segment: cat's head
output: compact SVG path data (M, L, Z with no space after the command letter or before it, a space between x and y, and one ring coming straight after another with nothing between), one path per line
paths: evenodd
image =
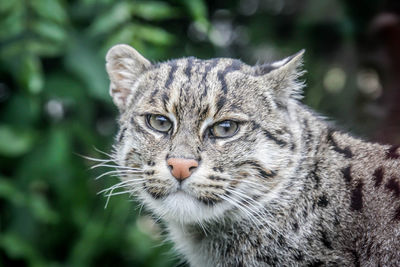
M154 212L165 219L183 222L199 222L221 218L226 211L237 215L249 213L268 198L273 199L290 167L296 150L295 133L291 127L290 106L297 101L302 84L297 82L303 51L283 60L270 64L250 66L238 60L223 58L204 60L190 57L153 64L128 45L117 45L110 49L106 58L106 66L111 81L110 93L120 112L120 129L115 146L115 156L124 173L121 178L126 181L126 187L134 193Z

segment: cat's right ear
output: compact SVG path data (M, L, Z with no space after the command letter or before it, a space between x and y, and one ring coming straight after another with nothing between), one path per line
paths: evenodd
M120 44L112 47L108 52L106 56L106 67L110 80L110 87L109 91L114 103L115 103L120 110L124 110L129 96L131 94L133 85L139 76L147 69L151 66L150 62L129 45Z

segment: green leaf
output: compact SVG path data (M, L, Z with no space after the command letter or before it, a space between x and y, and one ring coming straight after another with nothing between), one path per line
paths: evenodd
M12 9L16 8L19 4L19 1L0 1L0 12L5 13L9 13L13 11Z
M61 54L64 50L65 43L63 42L56 43L50 40L42 40L32 39L27 41L26 42L26 46L31 53L41 56L57 56Z
M63 166L71 154L71 150L69 136L69 132L62 128L56 128L51 130L48 135L46 144L44 146L46 154L48 158L46 163L42 164L50 169L49 170L55 171Z
M204 1L202 0L192 0L188 1L184 0L180 0L179 2L184 5L189 12L193 19L198 23L204 24L206 25L210 24L208 22L207 16L208 17L207 7Z
M133 24L127 27L131 27L131 31L134 32L136 37L138 38L154 44L161 45L171 45L175 43L176 41L175 36L169 33L163 29L158 27L147 25Z
M45 88L44 90L44 94L47 98L51 99L53 98L61 100L64 102L69 103L73 102L75 104L79 104L79 102L88 101L86 97L85 89L81 82L73 77L67 76L64 72L60 71L56 71L48 74L46 78ZM82 103L83 106L88 106L88 103ZM82 111L78 112L87 114L87 111Z
M114 29L118 26L129 20L130 16L130 6L126 1L118 3L109 10L104 13L96 18L96 19L92 24L89 29L89 34L96 35L108 33Z
M33 97L26 97L26 94L18 94L8 100L5 105L0 116L0 120L3 121L3 124L8 124L14 127L19 127L24 129L28 127L32 127L40 118L41 114L42 106L40 99Z
M130 8L133 15L149 20L161 20L171 18L175 18L179 16L180 12L175 8L171 7L168 3L155 1L148 1L144 2L135 2L131 4L131 8Z
M51 209L49 204L47 200L42 196L38 194L32 194L27 204L34 215L38 220L44 223L51 223L53 224L58 222L59 218L57 213Z
M40 36L54 41L57 42L63 42L67 39L67 35L65 31L62 27L55 23L48 21L40 20L35 22L32 26L32 30Z
M49 19L55 22L62 24L66 23L68 18L65 7L61 4L59 0L29 0L30 3L37 14L44 18Z
M5 125L0 125L0 155L11 157L16 157L21 155L29 151L32 147L35 139L35 135L32 130L25 130L13 128L9 126Z
M44 223L57 223L59 218L57 213L51 209L49 204L47 200L41 195L37 194L32 194L27 196L22 192L13 184L10 181L0 177L0 198L3 198L11 202L16 205L21 206L28 206L29 209L38 220Z
M0 19L0 29L1 27L0 35L0 39L6 39L10 38L15 37L15 35L21 34L24 30L25 28L23 16L24 10L22 6L18 5L12 8L12 10L5 13L7 15L3 15ZM15 2L13 1L0 1L1 2Z
M28 91L34 94L40 93L43 89L44 79L41 66L41 62L37 56L27 54L22 57L22 62L19 75L21 75L19 79L22 86L28 89Z
M0 177L0 198L3 198L17 205L21 205L25 203L25 198L24 194L21 193L10 180Z
M134 28L129 26L125 26L117 30L113 33L109 35L106 42L103 46L102 48L104 55L108 50L109 48L116 44L120 44L121 43L134 45L135 48L140 50L140 48L144 46L140 43L138 48L138 43L136 38L135 37L135 33Z
M24 239L17 234L9 231L0 235L0 247L10 258L19 259L26 259L33 265L41 265L40 262L42 261L39 252L30 244Z
M111 101L108 93L108 85L109 83L105 69L105 60L101 58L95 53L96 49L90 46L85 40L71 39L70 41L71 45L70 46L65 57L65 61L66 67L84 82L88 89L91 96L106 101Z

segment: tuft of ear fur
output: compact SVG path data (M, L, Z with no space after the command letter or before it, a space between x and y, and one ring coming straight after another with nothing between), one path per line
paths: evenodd
M305 71L301 69L303 62L303 57L305 50L303 49L295 54L279 61L274 62L269 64L265 64L260 66L256 66L255 72L257 76L261 76L268 80L269 88L273 90L278 101L282 104L286 103L290 98L295 99L300 99L302 96L302 89L304 86L304 82L299 81L298 78L303 75Z
M120 110L124 110L128 97L131 93L133 85L140 75L151 66L150 62L129 45L120 44L112 47L108 52L106 56L106 67L110 80L110 87L109 91L114 102Z

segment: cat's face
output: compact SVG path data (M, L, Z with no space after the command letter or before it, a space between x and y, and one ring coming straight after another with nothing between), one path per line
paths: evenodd
M272 197L280 185L280 179L290 165L293 152L296 146L293 137L293 130L288 127L290 119L287 110L288 101L294 101L292 95L298 86L295 82L295 72L301 55L266 66L251 67L237 60L224 59L201 60L193 58L186 58L156 64L152 64L141 56L131 47L120 45L111 49L107 56L107 68L111 81L110 92L121 112L120 130L115 147L115 153L119 166L138 168L139 171L126 172L121 179L128 181L125 186L133 192L154 212L165 219L183 222L198 222L220 218L225 211L239 214L248 212L258 204L257 199Z

